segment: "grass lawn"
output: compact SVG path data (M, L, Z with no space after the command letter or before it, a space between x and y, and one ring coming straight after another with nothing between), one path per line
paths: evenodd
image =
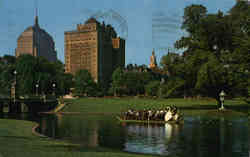
M138 98L128 97L126 98L83 98L71 100L66 100L67 105L63 110L63 112L69 112L92 113L98 113L117 114L130 108L138 110L146 108L147 109L154 109L165 108L166 106L173 105L177 106L178 108L182 110L184 114L197 114L197 115L205 113L213 111L218 115L217 110L218 106L216 100L212 99L202 99L198 100L190 99L185 100L183 99L160 99ZM250 105L239 99L235 99L233 100L226 100L224 104L227 109L231 109L235 111L241 110L246 112L250 109ZM233 115L233 112L230 112L230 115Z

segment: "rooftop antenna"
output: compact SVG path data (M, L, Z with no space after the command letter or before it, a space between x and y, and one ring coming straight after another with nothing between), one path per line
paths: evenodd
M38 0L35 0L35 25L38 26L39 25L38 22Z
M38 0L35 0L35 25L34 25L36 34L35 36L35 40L34 44L35 48L34 46L35 49L33 53L33 56L38 56L40 53L40 36L38 32L40 28L39 29L38 16Z

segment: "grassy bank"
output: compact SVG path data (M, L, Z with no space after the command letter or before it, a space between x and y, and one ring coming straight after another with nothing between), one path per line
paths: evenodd
M198 100L190 99L158 99L140 98L136 98L130 97L132 98L85 98L70 100L66 100L67 104L63 111L64 112L69 112L92 113L108 113L117 114L130 108L137 109L137 110L144 109L154 109L165 108L166 106L173 105L177 106L179 109L184 110L186 114L201 114L206 113L210 111L218 109L216 100L212 99L202 99ZM225 100L225 106L227 109L231 109L236 111L241 110L249 110L250 106L243 101L235 99L235 100Z
M81 157L139 157L150 157L150 155L139 155L116 151L104 148L83 148L79 145L75 145L61 141L54 140L52 139L39 137L32 134L31 130L35 123L27 121L15 120L0 119L0 157Z

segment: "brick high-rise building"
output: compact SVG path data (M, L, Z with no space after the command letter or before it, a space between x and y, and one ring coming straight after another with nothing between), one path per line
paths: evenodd
M114 29L111 25L105 25L104 23L100 24L96 19L90 18L83 24L77 24L77 30L65 32L65 68L66 72L74 74L81 69L85 69L89 71L93 79L97 82L101 81L102 82L110 79L113 72L117 67L125 67L125 40L117 36L117 35Z
M38 21L38 16L36 16L35 19L35 23L34 25L29 27L19 36L17 40L16 57L17 57L23 54L29 54L33 56L42 56L49 60L50 61L56 61L57 59L57 54L55 50L55 45L52 37L44 30L40 28Z

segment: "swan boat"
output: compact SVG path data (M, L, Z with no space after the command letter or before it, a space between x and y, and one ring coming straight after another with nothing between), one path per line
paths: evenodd
M124 119L119 116L116 116L116 119L121 122L124 123L124 122L127 123L141 123L150 124L148 123L153 124L166 124L164 123L173 124L184 124L184 120L182 119L178 121L171 120L167 121L161 120L163 121L149 120L136 120L128 119Z

